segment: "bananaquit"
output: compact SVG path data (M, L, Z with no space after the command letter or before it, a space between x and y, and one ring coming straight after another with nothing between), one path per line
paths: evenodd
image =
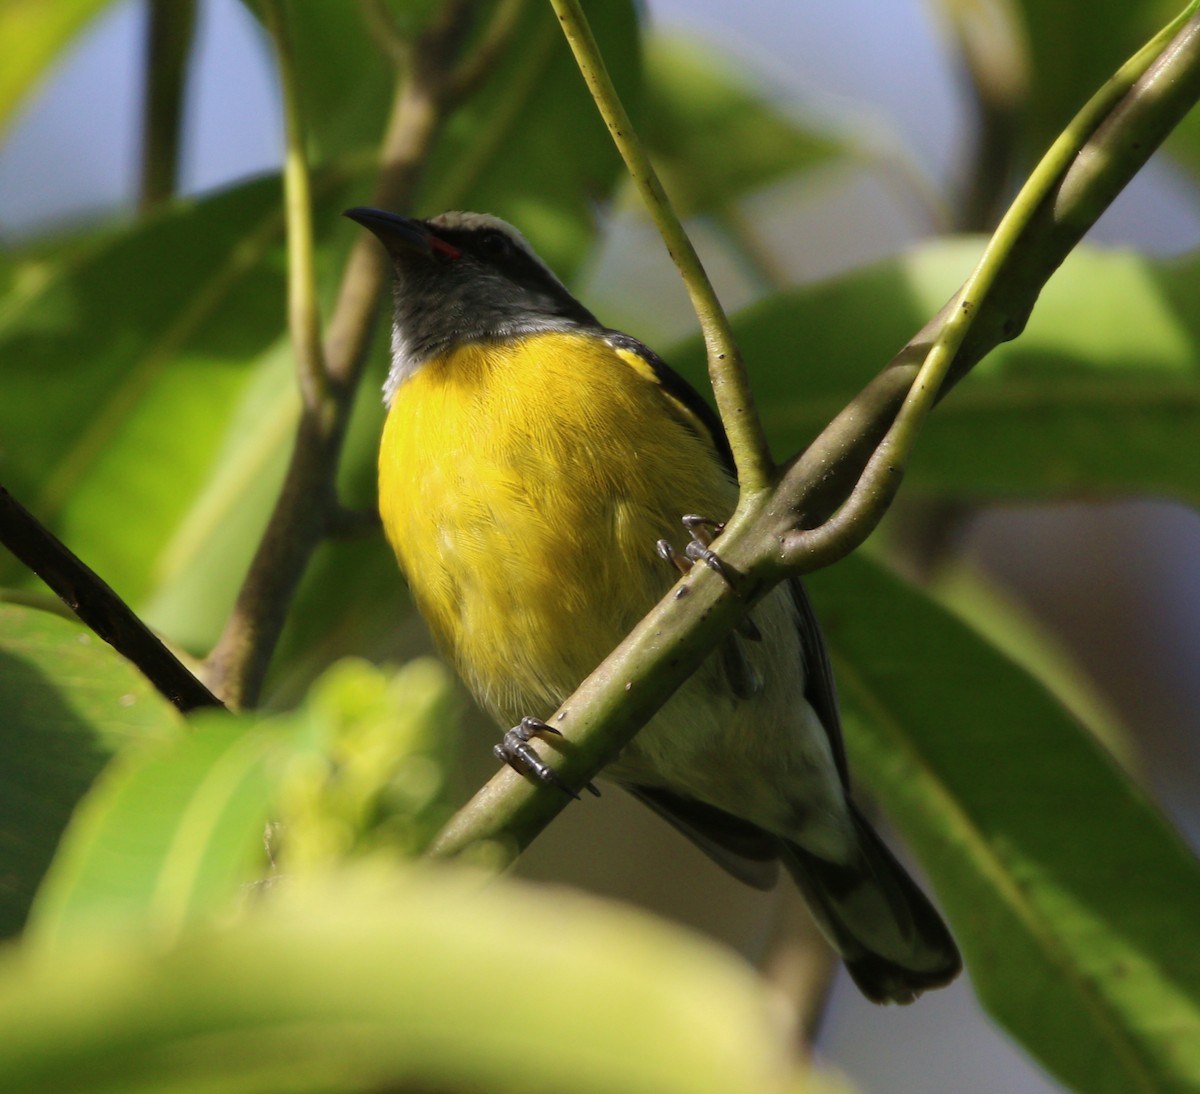
M641 342L602 325L563 285L512 226L492 216L454 211L425 221L359 207L346 213L380 239L393 265L395 307L379 480L382 522L419 610L476 700L504 727L549 716L666 592L676 576L654 549L660 539L679 545L682 514L725 518L735 507L737 490L729 448L717 417L697 392ZM732 636L665 705L605 773L662 815L732 874L757 888L771 887L781 860L862 992L876 1002L905 1002L952 979L961 967L956 947L938 914L851 801L831 669L808 599L798 580L774 589L751 613L761 642Z

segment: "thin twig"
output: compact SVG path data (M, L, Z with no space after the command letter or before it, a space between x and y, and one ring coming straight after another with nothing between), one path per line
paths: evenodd
M145 52L146 82L143 99L141 166L138 209L145 214L174 196L177 186L182 107L188 59L195 21L195 0L152 0L149 7Z
M707 350L710 377L718 408L733 452L743 495L759 493L773 481L774 467L761 423L756 413L747 374L730 325L699 258L675 212L617 94L578 0L550 0L588 87L633 180L684 281L698 319Z
M287 243L289 332L296 364L298 382L305 411L312 414L325 414L337 412L331 402L321 334L316 284L311 191L294 51L282 4L277 0L264 0L263 13L274 46L282 93L285 127L285 152L283 176Z
M4 489L0 486L0 541L53 591L81 621L135 665L159 692L182 712L209 706L221 706L220 701L181 663L99 576L74 554Z

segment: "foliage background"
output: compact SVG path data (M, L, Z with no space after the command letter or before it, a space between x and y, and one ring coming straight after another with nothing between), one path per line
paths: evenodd
M771 95L818 122L831 145L804 172L752 194L742 208L790 279L812 280L894 252L940 229L935 196L953 191L969 153L973 119L959 75L941 46L946 29L926 6L905 3L842 5L826 15L765 3L734 13L717 4L659 2L649 6L654 17L710 35L740 59L749 57ZM1192 730L1200 703L1194 671L1200 597L1193 565L1200 534L1194 514L1169 504L996 511L972 520L952 553L987 566L1067 640L1105 704L1126 724L1150 778L1181 824L1193 831L1198 751ZM117 5L10 133L0 156L0 224L9 239L130 204L136 151L132 58L139 16L133 5ZM776 912L771 903L727 883L669 834L611 793L598 807L571 810L534 849L523 869L533 876L563 877L670 911L755 951ZM1033 1091L1056 1088L1004 1047L961 986L904 1011L880 1013L840 986L821 1047L867 1090L959 1089L992 1061L1000 1068L986 1086ZM196 192L277 163L279 120L260 50L236 4L202 4L201 58L189 107L184 179ZM613 222L601 252L580 273L581 294L607 319L665 348L688 329L683 298L645 223L628 211ZM1070 19L1067 3L1029 7L1050 13L1032 28L1031 39L1054 60L1037 65L1037 116L1028 131L1046 139L1077 103L1078 87L1094 85L1153 25ZM1200 234L1190 180L1176 169L1158 166L1136 184L1095 233L1104 242L1172 254L1193 250ZM203 613L204 568L168 553L161 563L191 574L194 589L165 582L146 611L183 641L213 624ZM758 277L716 249L729 226L709 219L700 227L730 307L747 302L762 288ZM126 549L133 530L124 524L97 568L131 597L144 574ZM263 390L246 393L244 414L251 418L277 410L277 393L290 382L281 352L276 370L264 371ZM170 404L179 421L203 421L204 404ZM171 483L138 483L159 506ZM392 653L416 649L421 632L411 627ZM335 563L327 559L310 586L315 597ZM312 642L300 625L289 638L295 651ZM232 201L224 215L234 217L252 195ZM83 511L76 517L87 528L104 516ZM270 467L262 467L262 497L269 497ZM606 833L604 853L592 853L600 828ZM675 859L681 872L664 875L662 863ZM477 725L472 741L485 742L490 729ZM352 546L337 564L358 565ZM1187 145L1177 141L1178 160L1188 161ZM330 200L319 213L330 218L338 206ZM1093 42L1082 28L1103 25ZM276 200L268 182L259 200Z

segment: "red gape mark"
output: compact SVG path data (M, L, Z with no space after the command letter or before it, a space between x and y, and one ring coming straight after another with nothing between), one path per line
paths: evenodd
M429 238L431 250L440 253L449 258L454 259L461 257L461 250L455 247L439 237L431 234Z

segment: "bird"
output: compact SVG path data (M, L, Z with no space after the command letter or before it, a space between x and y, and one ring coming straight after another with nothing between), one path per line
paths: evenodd
M514 226L490 214L455 211L424 219L358 206L343 214L377 236L391 264L393 296L390 369L383 390L387 410L379 454L379 508L385 533L434 641L480 706L509 731L500 753L518 769L554 783L558 777L527 742L548 732L547 719L678 579L679 553L718 562L720 553L695 544L680 520L688 515L719 523L737 506L737 485L732 456L719 418L699 393L645 344L602 323L570 292ZM953 980L962 967L957 946L939 914L852 800L835 688L825 644L803 585L795 579L779 584L751 609L748 623L716 649L603 772L677 828L733 876L757 888L771 888L783 864L858 988L872 1001L906 1003Z

